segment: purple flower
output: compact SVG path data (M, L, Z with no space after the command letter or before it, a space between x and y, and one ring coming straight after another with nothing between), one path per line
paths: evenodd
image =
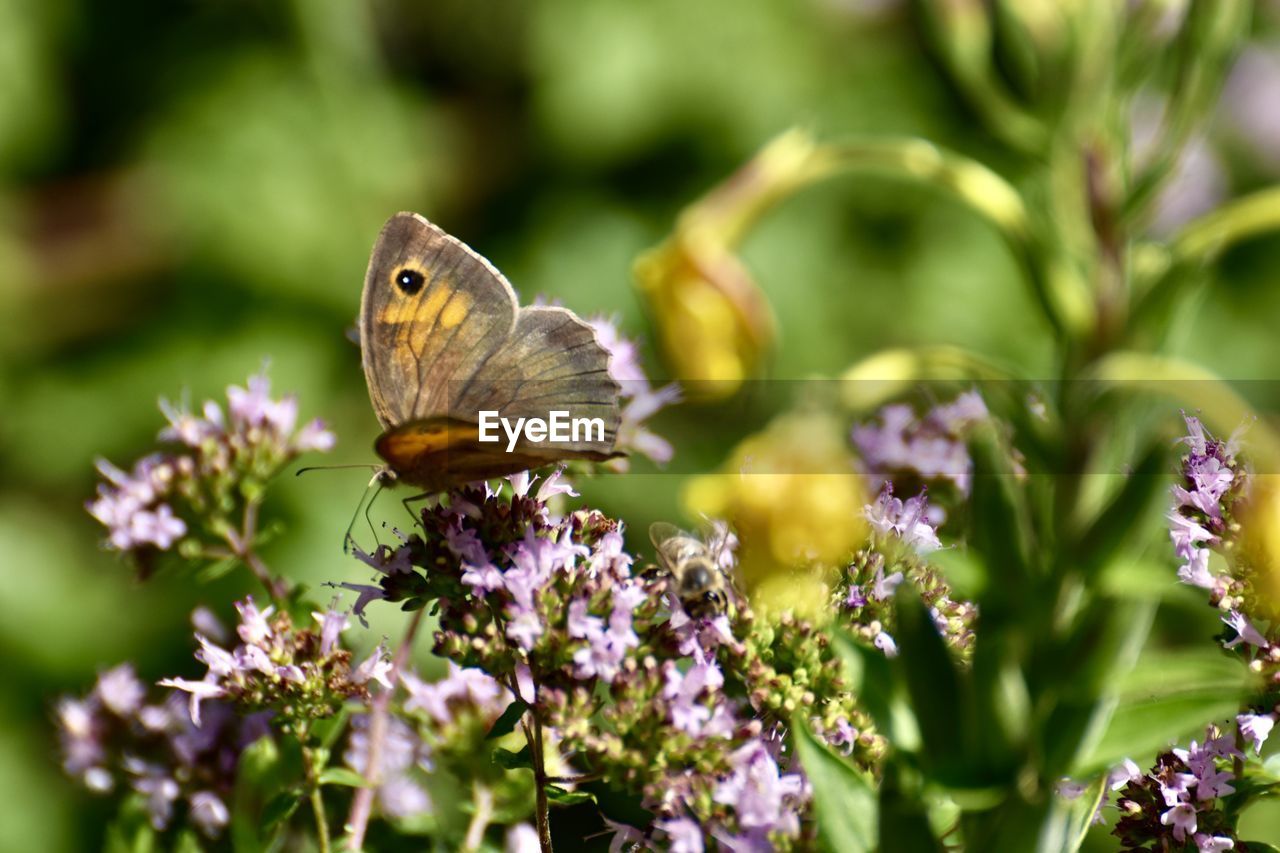
M712 710L697 701L706 692L714 696L723 683L723 676L715 660L699 660L683 674L673 663L668 663L665 673L666 682L662 695L668 700L671 720L675 727L696 737L703 734L705 726L712 718Z
M1187 833L1195 833L1197 826L1196 809L1192 804L1181 802L1162 814L1160 820L1162 825L1173 827L1173 834L1175 839L1180 842L1185 841Z
M326 428L325 424L321 419L316 418L306 424L297 434L294 441L294 446L298 452L329 452L336 444L336 436Z
M589 321L596 331L597 339L610 355L609 370L610 376L619 383L621 396L626 402L622 408L615 446L620 450L639 453L661 464L672 459L673 449L670 443L648 430L643 423L661 409L679 400L681 393L678 385L674 383L654 391L639 362L638 348L635 342L622 336L613 320L606 317L595 317Z
M362 686L372 681L376 682L389 691L393 686L389 678L393 668L393 664L384 644L380 643L365 661L359 664L352 673L351 681Z
M764 742L756 738L739 748L729 758L733 774L719 783L714 794L714 801L735 807L739 824L745 829L766 832L780 832L787 835L797 833L799 826L798 817L791 804L800 798L804 790L803 779L797 774L782 775Z
M257 607L251 596L247 596L244 601L235 603L235 607L240 615L241 622L237 627L237 634L243 642L250 645L261 646L273 634L268 619L274 611L274 607L269 607L261 611Z
M704 847L702 830L696 821L688 818L679 818L657 822L656 827L667 834L670 853L703 853Z
M1203 548L1197 548L1192 551L1186 563L1179 569L1177 575L1179 580L1184 583L1206 589L1213 589L1217 583L1217 578L1208 568L1208 562L1210 555L1209 549Z
M229 821L229 812L227 806L215 793L208 791L200 791L192 795L190 799L190 810L191 818L203 834L210 838L217 838Z
M1268 738L1277 719L1274 714L1257 714L1249 713L1236 716L1237 722L1241 735L1252 743L1255 749L1255 754L1259 754L1262 747Z
M200 710L201 702L207 699L217 698L225 695L225 689L219 684L207 678L201 681L195 681L179 678L172 678L159 681L159 685L181 690L190 694L190 716L192 723L198 727L201 723Z
M337 645L340 634L349 626L348 613L337 609L338 600L336 597L331 603L330 608L324 612L312 612L312 617L321 623L321 654L325 656L329 655Z
M964 494L968 493L972 476L972 463L963 437L972 425L990 417L985 404L976 390L962 394L950 403L936 407L921 418L917 418L910 406L898 404L884 407L877 414L876 421L853 427L852 440L869 472L885 477L896 471L913 473L926 480L950 481Z
M506 833L504 845L504 853L540 853L541 847L537 832L529 823L519 823L509 828Z
M145 695L145 689L137 677L131 664L125 663L100 674L95 687L95 694L105 707L120 717L126 718L134 714L142 706Z
M1204 833L1197 833L1192 837L1197 846L1198 853L1222 853L1225 851L1234 849L1235 842L1231 838L1223 836L1213 836L1211 837Z
M926 518L928 505L924 492L905 501L893 497L892 484L886 483L874 504L864 507L864 514L875 531L882 536L894 535L909 547L922 554L942 548L935 529Z
M147 809L152 827L158 831L166 829L172 817L172 805L181 793L178 783L168 775L163 767L146 763L134 758L125 758L125 768L136 777L132 783L133 789L146 797Z
M564 468L558 468L544 479L536 495L536 501L545 502L557 495L564 494L574 497L580 495L569 482L563 480Z
M1234 788L1229 782L1234 778L1232 773L1218 770L1212 763L1203 768L1197 778L1197 799L1205 800L1223 796L1234 792Z
M377 790L377 802L384 813L395 818L406 818L431 811L432 803L428 794L410 777L414 768L431 769L430 757L426 746L410 726L396 716L389 716L382 746L380 769L382 781ZM352 718L348 745L342 759L349 767L364 776L367 772L369 741L368 733L369 715L359 715Z
M364 614L368 604L375 600L385 600L386 592L381 587L363 584L357 584L342 582L335 586L357 592L357 598L352 608L352 614L358 618L363 626L367 628L368 624Z
M844 603L846 608L853 609L864 607L868 600L861 586L857 584L851 584Z
M1269 645L1266 639L1252 624L1248 618L1238 611L1232 610L1222 617L1222 621L1234 630L1237 636L1231 640L1223 643L1225 648L1231 649L1240 644L1242 641L1261 648L1265 648Z
M402 673L400 678L409 695L404 707L407 712L422 710L440 725L446 725L454 719L454 707L466 707L484 717L497 717L511 700L510 692L489 675L478 669L459 667L450 660L448 677L434 683L425 682L410 673Z
M1141 769L1131 758L1125 758L1122 763L1110 771L1107 778L1107 786L1112 791L1117 791L1134 781L1140 780L1144 777Z
M886 657L893 658L897 656L898 650L895 639L887 632L882 630L873 638L873 645L884 653Z

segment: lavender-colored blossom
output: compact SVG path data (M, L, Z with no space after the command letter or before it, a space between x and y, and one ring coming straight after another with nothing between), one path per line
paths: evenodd
M1107 777L1107 786L1112 791L1117 791L1134 781L1139 780L1143 777L1142 769L1131 759L1126 757L1121 764L1111 770Z
M803 778L795 774L783 775L763 741L756 739L737 749L730 757L731 775L718 785L714 794L714 801L735 807L738 822L745 830L776 831L789 836L798 831L798 817L793 807L804 791Z
M137 677L131 664L125 663L101 673L97 681L94 692L103 705L121 718L132 716L142 705L145 697L145 689Z
M715 694L723 684L723 676L718 665L712 660L699 660L684 673L670 663L665 671L665 684L662 695L669 701L670 717L674 727L695 736L702 736L705 725L711 720L712 710L698 700L706 694Z
M1261 748L1268 738L1276 721L1275 714L1259 714L1249 713L1238 715L1236 719L1242 737L1250 741L1255 749L1255 754L1260 754Z
M926 517L928 503L924 492L904 501L893 496L892 484L886 483L875 502L864 508L864 514L874 531L881 536L893 535L922 555L942 547L935 530Z
M229 822L229 811L224 801L211 791L198 791L190 797L190 811L191 819L206 837L213 838L218 837Z
M863 607L867 604L868 599L861 586L857 584L851 584L844 603L845 607L849 609L857 609Z
M519 823L508 828L504 842L504 853L540 853L541 847L539 838L536 829L528 823Z
M893 658L897 656L898 652L898 648L894 639L888 632L882 630L874 637L873 642L874 646L879 649L889 658Z
M321 624L321 655L329 655L337 645L341 633L349 627L348 613L337 608L338 600L335 598L326 612L312 612L312 617Z
M159 681L159 685L184 691L190 694L189 705L190 720L197 726L201 726L201 716L200 711L202 701L225 696L225 689L216 682L208 679L196 681L180 678L170 678Z
M670 853L703 853L704 847L702 830L696 821L688 818L679 818L657 822L656 826L667 835Z
M1235 843L1233 839L1223 836L1210 836L1204 833L1196 833L1193 837L1197 847L1197 853L1221 853L1235 848Z
M674 453L670 443L648 430L644 423L661 409L679 400L681 395L679 386L673 383L659 389L653 389L639 362L637 345L620 334L615 321L606 317L595 317L589 321L596 331L597 339L609 354L609 374L620 385L620 395L625 402L620 413L620 421L615 442L617 449L641 454L661 464L669 461Z
M884 601L890 598L904 579L902 571L897 571L886 577L884 573L884 567L881 563L877 568L872 584L870 596L874 601Z
M969 456L964 437L969 427L990 417L985 404L977 391L969 391L958 396L954 401L938 406L918 419L910 406L900 404L883 407L878 413L875 421L855 426L851 435L865 466L871 474L886 477L895 472L910 472L926 480L952 482L961 493L968 494L972 477L972 461Z
M244 643L256 646L260 646L273 634L268 620L274 611L274 606L270 606L263 610L259 610L251 596L247 596L243 601L236 602L235 606L240 616L240 623L237 627L237 634Z
M1230 782L1234 777L1232 772L1218 770L1215 765L1211 764L1204 767L1198 775L1196 788L1197 798L1201 800L1206 800L1228 795L1236 791Z
M152 827L158 831L162 831L167 828L172 817L174 803L182 792L179 785L166 771L164 767L143 762L137 759L127 758L124 766L134 777L131 783L132 788L146 798L146 806Z
M352 614L356 617L366 629L368 625L365 615L365 610L372 601L386 599L386 592L382 587L365 584L356 584L344 582L335 585L338 587L349 590L357 593L357 598L352 607Z
M1232 610L1222 617L1222 621L1236 632L1237 636L1229 641L1223 643L1224 648L1231 649L1243 642L1262 648L1269 646L1265 637L1257 630L1249 619L1238 611Z
M1162 814L1160 820L1161 824L1172 827L1174 838L1180 842L1185 842L1187 833L1195 833L1197 826L1197 812L1195 807L1189 803L1180 802Z
M441 726L452 722L456 707L465 706L484 716L497 716L511 701L510 692L489 675L478 669L460 667L450 660L447 677L435 683L425 682L410 673L402 673L400 679L409 695L404 707L407 712L421 710Z
M425 770L431 769L430 757L426 746L411 727L398 717L389 716L382 743L380 769L382 781L377 790L377 800L383 812L392 817L405 818L432 811L432 803L427 792L413 780L411 775L415 767ZM357 715L351 719L351 731L343 758L348 767L363 775L367 772L369 749L369 715Z
M394 668L393 663L385 645L380 643L369 656L354 669L351 676L351 682L360 685L366 685L371 681L380 684L385 690L391 690L393 686L390 680L390 676Z

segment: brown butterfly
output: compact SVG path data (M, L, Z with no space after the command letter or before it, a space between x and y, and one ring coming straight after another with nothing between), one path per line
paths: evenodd
M374 447L397 478L432 492L571 459L603 461L618 455L612 451L619 420L619 384L608 374L609 356L591 326L565 307L520 307L510 283L486 259L418 214L398 213L384 225L373 248L362 295L360 325L363 365L373 407L384 429ZM492 439L494 414L512 424L564 415L565 422L585 426L540 440L533 427L516 436L499 428L496 442Z

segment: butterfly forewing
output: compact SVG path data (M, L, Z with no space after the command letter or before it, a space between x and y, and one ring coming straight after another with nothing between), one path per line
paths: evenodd
M508 340L515 325L518 307L511 285L485 259L417 214L401 213L391 218L382 230L375 245L366 276L361 309L361 337L364 368L373 406L384 428L449 412L449 385L466 379Z

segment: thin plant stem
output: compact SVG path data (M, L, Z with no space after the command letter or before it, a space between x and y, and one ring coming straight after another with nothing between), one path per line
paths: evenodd
M330 853L331 846L327 815L323 801L319 776L314 760L314 754L310 747L304 747L302 753L307 784L309 791L309 799L312 809L316 826L318 846L320 853Z
M263 586L272 602L278 608L282 608L290 593L290 586L285 579L274 576L265 563L252 547L257 532L258 502L250 500L246 505L240 533L228 530L225 537L231 548L231 555L245 564L245 565Z
M549 804L546 792L547 777L544 763L542 729L535 713L532 725L524 724L525 733L530 749L534 773L536 806L535 814L540 846L543 853L553 853L549 821Z
M346 825L345 849L354 851L362 849L372 810L374 794L380 780L383 747L388 728L389 706L398 677L408 661L412 646L424 614L424 609L418 609L414 613L393 659L389 676L393 688L384 690L375 697L372 703L368 733L368 750L364 775L368 785L356 790Z
M493 795L491 790L483 784L474 784L473 789L473 797L474 811L462 846L465 851L478 851L483 841L484 834L493 816Z

